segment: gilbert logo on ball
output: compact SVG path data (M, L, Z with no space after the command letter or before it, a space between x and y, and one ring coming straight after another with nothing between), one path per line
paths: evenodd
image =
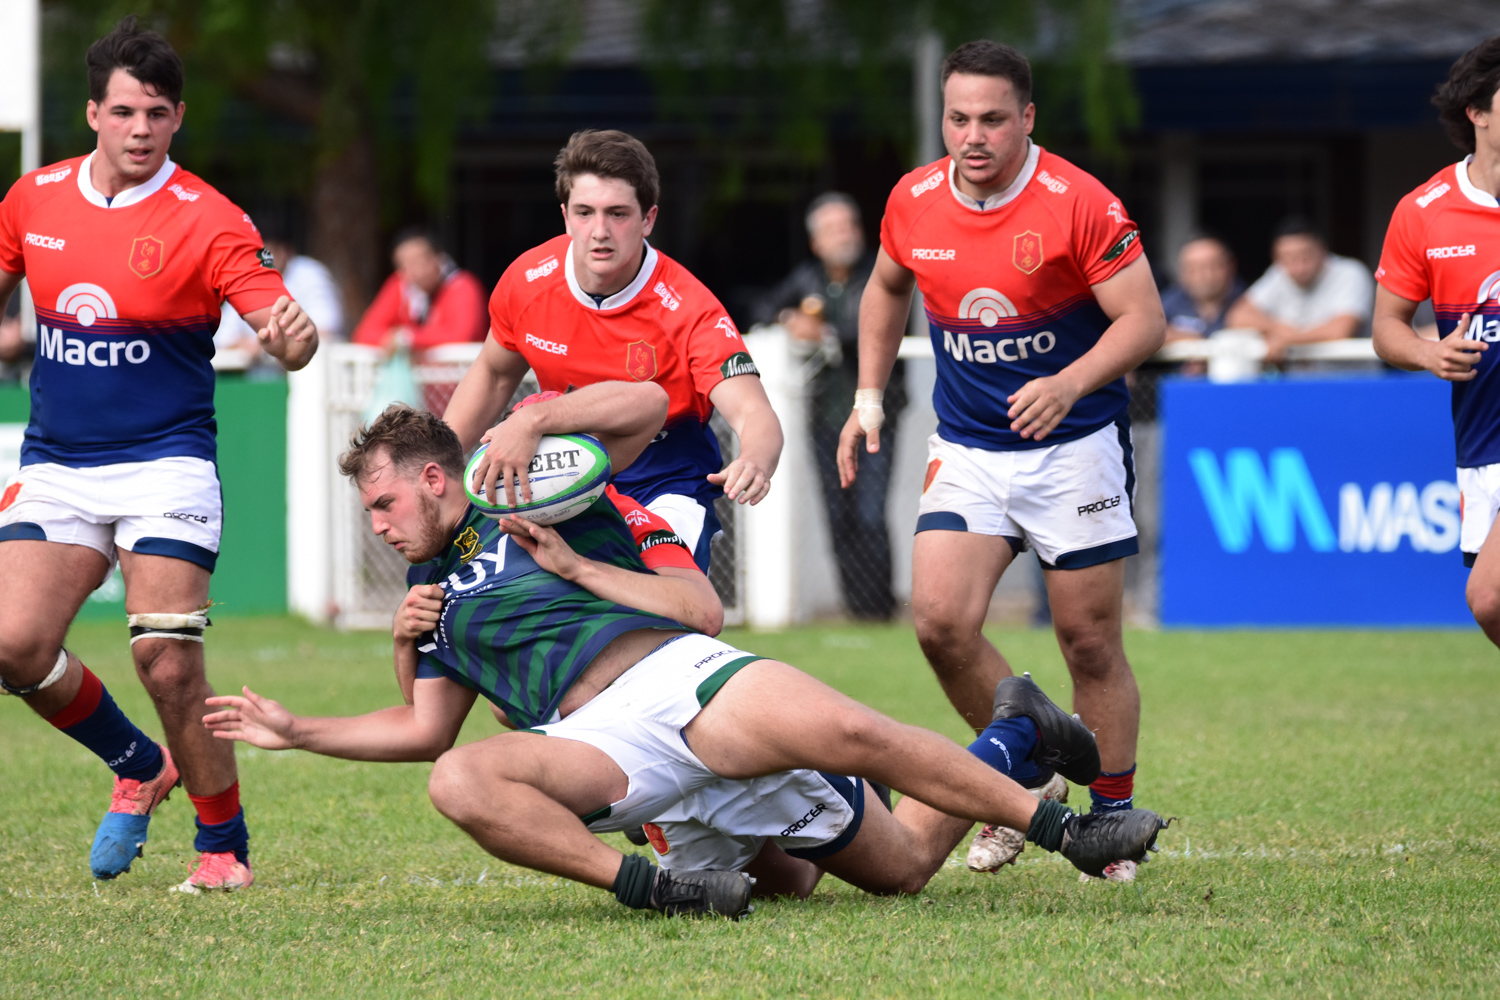
M494 500L482 493L483 483L475 484L476 473L488 449L483 445L470 460L464 474L464 485L469 501L485 515L496 519L510 515L521 516L540 524L553 524L575 516L590 507L603 493L612 473L608 454L598 440L588 434L544 435L527 470L531 496L530 501L521 500L519 480L512 481L518 503L514 506L507 505L503 483L498 483Z

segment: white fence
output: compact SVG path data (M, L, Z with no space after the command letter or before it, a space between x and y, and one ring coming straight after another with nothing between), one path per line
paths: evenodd
M353 487L337 475L335 459L370 408L381 355L370 347L330 343L308 369L291 376L288 434L288 532L289 600L293 611L346 628L387 627L404 590L405 562L372 534ZM843 614L826 514L807 433L805 368L780 327L760 327L744 337L786 434L786 444L770 495L755 508L719 503L727 537L714 549L714 580L726 602L726 621L770 629ZM893 443L895 454L886 519L892 542L894 589L899 603L910 599L911 545L926 458L926 438L937 426L930 402L935 374L933 347L927 337L902 341L910 402ZM1164 362L1204 361L1211 381L1238 381L1260 375L1265 351L1259 336L1243 331L1225 331L1204 340L1171 343L1157 357ZM442 349L413 372L427 402L442 406L481 346L467 343ZM1350 340L1291 348L1289 362L1376 364L1370 340ZM1006 575L996 599L1028 605L1038 570L1029 558ZM1154 427L1137 427L1144 500L1152 503L1145 479L1151 474ZM1136 603L1147 620L1154 605L1149 564ZM1141 509L1144 533L1154 515Z

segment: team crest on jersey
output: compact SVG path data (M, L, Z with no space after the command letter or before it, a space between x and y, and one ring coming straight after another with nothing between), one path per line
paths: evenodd
M1024 273L1029 275L1035 272L1043 262L1042 235L1029 230L1014 237L1013 250L1013 264Z
M631 378L640 382L648 381L654 378L658 371L656 352L653 346L644 341L635 341L627 344L626 357L626 369Z
M164 258L164 242L153 236L137 237L133 242L128 262L131 271L141 278L150 278L162 269Z
M466 562L471 561L480 550L480 538L472 526L466 528L454 541L454 547L459 549L460 559Z

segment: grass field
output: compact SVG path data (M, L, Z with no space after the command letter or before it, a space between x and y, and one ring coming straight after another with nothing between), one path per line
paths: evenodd
M1178 818L1136 885L1079 884L1069 865L1032 848L1017 867L994 877L968 873L959 854L918 898L872 898L828 879L807 902L762 903L746 922L668 920L623 909L606 893L508 867L485 855L427 804L424 765L370 765L242 749L240 759L258 885L240 894L192 897L170 892L192 862L192 808L180 792L157 815L147 856L114 884L90 880L86 854L110 786L103 766L9 698L0 707L0 997L297 997L672 996L953 997L1210 995L1407 997L1500 995L1500 656L1476 633L1139 633L1126 638L1145 698L1138 802ZM347 715L392 702L389 642L374 634L334 634L285 619L217 623L210 636L211 676L221 691L246 683L303 713ZM727 638L756 651L788 660L894 716L962 738L962 728L928 673L909 629L845 627ZM159 732L128 661L122 627L77 627L70 643L148 732ZM1068 679L1049 633L1016 631L993 636L1014 662L1064 701ZM489 735L494 723L478 709L461 739Z

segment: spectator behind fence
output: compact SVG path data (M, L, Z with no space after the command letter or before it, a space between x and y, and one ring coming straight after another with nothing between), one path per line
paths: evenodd
M11 297L0 320L0 385L11 383L26 383L35 347L35 318L23 315L23 298L28 300L25 281Z
M323 263L298 252L287 230L267 225L262 230L265 249L270 255L273 267L279 272L290 295L302 306L317 327L321 343L336 342L346 339L341 293L330 271ZM221 324L214 338L216 348L239 349L249 353L251 371L279 378L283 369L274 360L266 357L262 351L256 334L226 301L222 307Z
M1186 242L1178 253L1177 281L1161 295L1167 321L1166 341L1171 341L1206 337L1225 327L1227 314L1246 290L1238 275L1236 258L1226 244L1214 236L1198 235Z
M846 194L831 192L819 196L810 205L805 218L813 258L798 265L762 302L757 319L780 322L809 355L809 364L816 369L809 384L809 432L829 519L831 538L838 565L845 603L851 615L859 619L886 620L894 613L890 540L885 519L885 502L891 475L893 447L862 458L860 478L847 490L840 488L836 457L839 433L850 413L858 378L858 318L861 295L874 264L874 254L867 252L858 205ZM906 401L901 366L898 362L885 398L886 427L892 430Z
M1290 217L1277 226L1272 247L1273 264L1230 310L1226 326L1259 330L1267 343L1267 361L1279 363L1289 345L1345 339L1367 333L1373 305L1374 283L1369 269L1358 260L1329 253L1325 238L1304 218Z
M489 325L485 291L476 276L459 268L445 252L434 234L420 226L401 230L391 244L394 269L355 328L352 339L356 343L385 348L404 342L420 358L421 353L443 344L484 341Z

